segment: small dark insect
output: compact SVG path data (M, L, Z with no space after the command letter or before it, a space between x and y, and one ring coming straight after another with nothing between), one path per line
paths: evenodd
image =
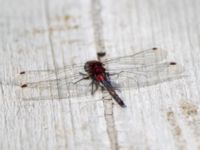
M155 84L173 79L178 77L180 77L184 69L175 62L168 62L164 61L167 56L167 52L158 48L154 48L146 50L130 55L121 57L113 58L102 61L95 60L87 61L84 65L66 66L63 68L59 68L55 70L40 70L24 71L20 72L20 76L28 76L33 74L34 79L36 74L47 73L48 78L43 80L35 81L31 81L21 84L21 88L25 89L30 88L37 88L41 89L48 88L57 87L60 93L59 96L50 96L56 98L64 97L63 95L65 94L67 97L72 96L75 90L78 94L85 91L85 89L91 84L91 93L92 95L101 87L107 90L114 100L122 107L127 107L116 91L119 87L115 86L118 85L122 85L122 88L127 86L138 87L142 87ZM101 57L105 56L105 53L97 53L98 57ZM79 84L86 80L91 82L86 84ZM84 69L85 73L80 72L81 69ZM76 80L78 76L79 79L74 82L72 82L75 78ZM50 78L57 74L56 78ZM64 89L64 94L61 92ZM38 97L39 100L43 97ZM108 65L108 68L104 67ZM117 84L113 81L117 81ZM65 85L68 88L64 88Z

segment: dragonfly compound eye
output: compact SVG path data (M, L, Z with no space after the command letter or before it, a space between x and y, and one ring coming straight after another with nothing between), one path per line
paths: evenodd
M89 64L86 62L84 66L84 70L87 72L89 69Z

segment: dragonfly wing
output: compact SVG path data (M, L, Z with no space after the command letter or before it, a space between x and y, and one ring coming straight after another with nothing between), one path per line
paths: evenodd
M31 82L27 82L26 80L22 80L17 84L22 88L41 88L39 89L46 88L54 88L54 89L65 84L72 84L82 79L82 77L80 76L76 76L78 77L71 76L73 77L65 77L57 79L44 80Z
M52 100L57 99L57 100L61 99L77 97L88 96L90 95L91 86L89 86L91 82L90 80L84 80L79 82L75 84L71 82L67 82L63 80L61 82L61 80L57 82L57 86L53 86L51 85L52 83L50 81L48 88L47 85L44 89L44 87L28 87L20 88L20 97L24 100Z
M161 63L153 65L144 66L129 68L127 68L121 72L116 73L112 75L111 76L112 81L117 83L113 83L114 86L118 85L122 88L135 87L135 88L149 86L164 82L174 80L183 77L183 74L182 74L184 71L183 67L179 65L174 62L163 62L165 63Z
M36 82L48 80L54 80L58 78L65 78L65 80L67 80L71 81L72 79L80 76L80 72L84 72L84 70L83 65L70 65L62 68L58 68L54 70L48 69L50 70L33 70L21 71L17 76L15 80L16 80L16 82L20 80L20 81L31 82Z
M167 55L167 51L157 48L153 48L149 49L142 51L139 52L128 56L119 57L111 59L106 59L104 63L109 65L110 68L110 65L115 64L113 65L119 64L128 65L132 64L130 65L139 65L152 64L160 62L164 60L165 58L166 60Z

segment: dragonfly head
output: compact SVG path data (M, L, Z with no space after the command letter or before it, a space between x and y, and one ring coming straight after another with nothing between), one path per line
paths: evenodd
M87 61L84 66L84 70L89 74L93 76L96 75L101 74L105 72L105 68L103 66L105 65L99 61L95 60L91 60L93 61Z

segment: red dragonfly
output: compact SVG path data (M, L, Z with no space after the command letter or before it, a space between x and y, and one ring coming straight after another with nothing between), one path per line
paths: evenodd
M79 96L88 92L88 87L91 87L91 92L92 96L100 87L107 90L114 100L122 107L127 107L123 101L120 97L117 92L120 88L133 87L142 87L152 85L166 81L173 80L182 77L183 68L175 62L171 62L165 61L167 56L167 52L161 49L157 48L151 48L131 55L120 57L115 58L107 59L103 61L98 60L94 60L88 61L84 64L78 65L65 66L64 68L59 68L55 70L34 70L24 71L20 72L21 82L20 84L22 89L33 92L33 90L38 90L40 94L36 97L28 97L23 99L27 100L31 100L50 99L50 98L57 99L71 97L75 96ZM45 95L50 93L46 91L51 91L51 96ZM84 68L85 73L80 72Z

